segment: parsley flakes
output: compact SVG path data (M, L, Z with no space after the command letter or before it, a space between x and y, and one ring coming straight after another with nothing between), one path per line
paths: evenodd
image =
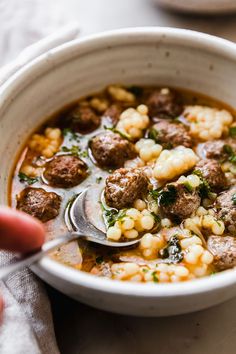
M38 182L39 178L37 177L30 177L23 173L24 172L19 172L18 176L19 180L21 183L25 182L29 185L31 185L37 182Z

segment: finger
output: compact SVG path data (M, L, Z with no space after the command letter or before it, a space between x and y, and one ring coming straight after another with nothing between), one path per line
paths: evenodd
M44 241L45 237L45 231L43 225L37 220L29 215L22 212L5 207L1 206L0 209L0 248L11 251L16 252L20 252L24 253L32 251L40 248Z

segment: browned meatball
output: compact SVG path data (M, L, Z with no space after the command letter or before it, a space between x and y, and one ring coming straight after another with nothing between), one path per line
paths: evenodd
M66 118L66 122L76 131L82 133L87 133L91 132L99 127L101 120L100 116L99 116L95 113L93 109L88 106L80 106L78 105L70 111Z
M218 271L219 270L223 270L231 268L235 266L236 266L236 240L234 237L230 236L217 236L213 235L208 238L207 245L209 251L213 254L214 258L214 264Z
M219 163L215 160L206 159L198 162L195 168L196 170L200 170L203 177L209 184L212 189L213 190L217 190L215 191L222 189L227 186L227 181L224 173Z
M183 107L178 96L175 92L168 89L162 89L160 90L155 90L149 97L147 101L147 105L149 109L149 113L151 117L168 118L174 118L178 116L182 113L183 109Z
M119 117L122 111L121 107L116 104L112 104L104 113L103 116L109 119L115 126L118 121L119 119Z
M218 196L215 202L215 206L217 210L218 217L223 220L225 225L231 233L236 234L236 186L233 187L229 189L229 190L222 193Z
M106 132L94 137L92 140L90 145L93 157L101 167L106 167L110 168L121 167L123 166L126 160L134 158L136 155L135 150L133 144L119 135L111 132Z
M17 197L17 209L25 212L37 218L43 222L47 222L47 221L56 217L59 213L60 206L61 202L61 197L53 192L48 192L41 188L34 188L28 187L21 192Z
M209 141L203 144L202 149L204 157L208 158L209 159L224 160L228 158L230 153L231 148L233 152L236 152L236 140L232 139L233 138L229 138L225 140L221 140Z
M189 191L184 184L176 182L174 183L170 183L165 186L160 194L159 199L159 203L160 209L163 214L169 218L174 219L181 220L190 217L193 212L195 212L200 205L201 199L197 191L198 190Z
M181 145L182 145L189 148L193 145L193 141L186 128L180 123L179 124L171 123L168 121L159 119L157 122L153 127L157 133L157 135L156 139L158 143L165 145L172 145L170 146L175 147Z
M134 169L122 168L115 171L106 179L105 196L106 203L111 207L118 209L121 209L125 207L131 206L137 198L141 198L148 190L148 179L145 174L141 169Z
M44 176L51 186L66 188L72 187L77 185L84 180L87 176L87 166L84 161L83 161L78 157L70 155L61 155L55 157L47 163L46 168L44 172Z

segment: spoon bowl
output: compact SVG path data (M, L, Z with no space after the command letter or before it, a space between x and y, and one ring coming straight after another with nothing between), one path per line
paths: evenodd
M101 230L94 226L91 222L89 217L89 213L87 212L86 203L88 200L86 199L89 189L86 189L78 195L68 207L65 213L65 221L69 231L67 234L60 236L53 240L45 243L40 250L22 259L18 260L14 263L4 267L0 268L0 279L2 280L7 279L8 275L26 266L29 266L37 261L47 254L53 251L62 245L66 243L77 239L82 238L90 242L92 242L109 247L127 247L132 246L138 243L139 239L134 240L126 242L113 242L108 240L105 233ZM93 207L97 205L94 201L89 204ZM92 195L94 195L92 187L90 187L90 191ZM91 215L92 213L91 209L90 211Z

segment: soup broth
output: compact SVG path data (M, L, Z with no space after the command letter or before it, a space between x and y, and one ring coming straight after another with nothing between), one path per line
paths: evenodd
M87 187L97 185L104 191L98 201L100 208L100 216L104 223L108 239L118 242L139 238L141 242L130 248L107 248L84 241L73 241L59 248L51 257L64 264L97 276L126 281L163 283L185 281L209 275L234 267L236 263L236 189L235 185L236 167L236 133L235 112L229 107L211 98L185 90L162 87L127 87L113 85L98 93L72 103L51 117L28 138L15 166L11 181L10 202L11 206L33 215L46 224L47 240L60 236L67 231L64 216L66 210L76 196Z

